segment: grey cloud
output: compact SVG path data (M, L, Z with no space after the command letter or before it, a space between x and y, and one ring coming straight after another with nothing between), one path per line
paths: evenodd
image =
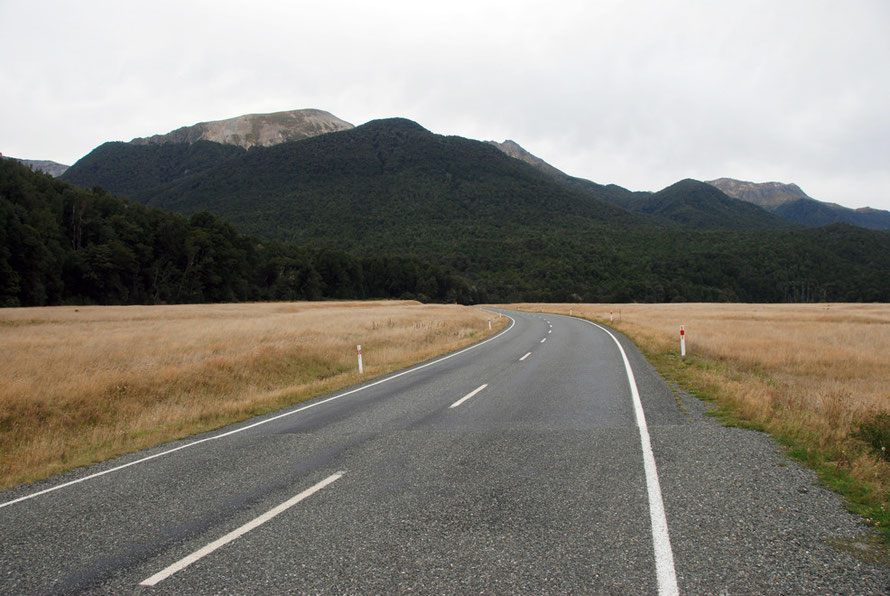
M722 3L650 1L620 2L453 2L435 5L412 2L254 2L139 2L43 3L39 15L26 5L0 4L0 51L19 57L0 72L0 116L4 133L2 152L26 157L73 161L103 141L163 132L193 122L249 113L307 107L323 108L357 125L376 117L405 116L436 132L497 140L511 138L568 173L635 189L657 189L680 178L729 176L800 183L814 197L857 207L865 204L890 209L885 162L890 134L885 98L889 96L890 8L880 0L839 4L807 1Z

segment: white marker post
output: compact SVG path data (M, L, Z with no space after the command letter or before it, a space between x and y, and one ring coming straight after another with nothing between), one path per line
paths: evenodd
M359 374L363 374L363 373L362 350L361 345L357 345L358 366Z
M610 311L610 323L613 322L613 313L614 312Z
M686 357L686 346L685 329L682 324L680 327L680 337L681 357Z
M492 328L492 323L491 319L488 319L488 329L491 330Z

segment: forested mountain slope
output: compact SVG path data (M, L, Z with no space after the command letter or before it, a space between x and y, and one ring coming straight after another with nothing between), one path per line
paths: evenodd
M196 172L181 171L167 182L141 188L136 196L150 205L187 214L210 211L243 232L296 245L343 250L364 258L384 256L412 259L438 267L466 281L470 301L559 300L620 301L721 300L752 301L825 300L890 300L890 235L841 226L819 229L789 229L785 222L697 181L682 181L658 193L633 193L617 187L561 182L483 142L433 134L409 120L393 119L271 147L257 147ZM638 202L636 214L608 201Z
M62 175L61 179L81 187L99 186L116 195L126 196L140 202L146 193L162 185L186 176L193 175L222 164L232 158L246 154L246 150L240 147L202 140L194 143L136 144L117 142L104 143L79 160Z
M469 285L439 267L404 258L382 256L360 259L341 251L291 246L244 236L212 214L203 211L187 217L147 207L109 195L100 188L84 190L30 169L12 160L0 159L0 306L35 306L61 304L136 304L245 301L250 300L310 300L324 298L409 298L471 302Z

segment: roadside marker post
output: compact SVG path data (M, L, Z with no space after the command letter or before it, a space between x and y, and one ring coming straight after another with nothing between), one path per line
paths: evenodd
M363 373L362 350L361 345L357 345L358 367L359 374L363 374Z
M492 323L491 319L488 319L488 329L491 330L492 328Z
M681 357L686 357L686 344L685 329L682 324L680 327L680 337Z
M610 311L610 323L614 322L613 321L613 311Z

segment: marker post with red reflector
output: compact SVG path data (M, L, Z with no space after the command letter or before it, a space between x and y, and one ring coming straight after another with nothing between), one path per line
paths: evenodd
M682 324L680 327L680 339L681 357L686 357L686 342L685 329Z

